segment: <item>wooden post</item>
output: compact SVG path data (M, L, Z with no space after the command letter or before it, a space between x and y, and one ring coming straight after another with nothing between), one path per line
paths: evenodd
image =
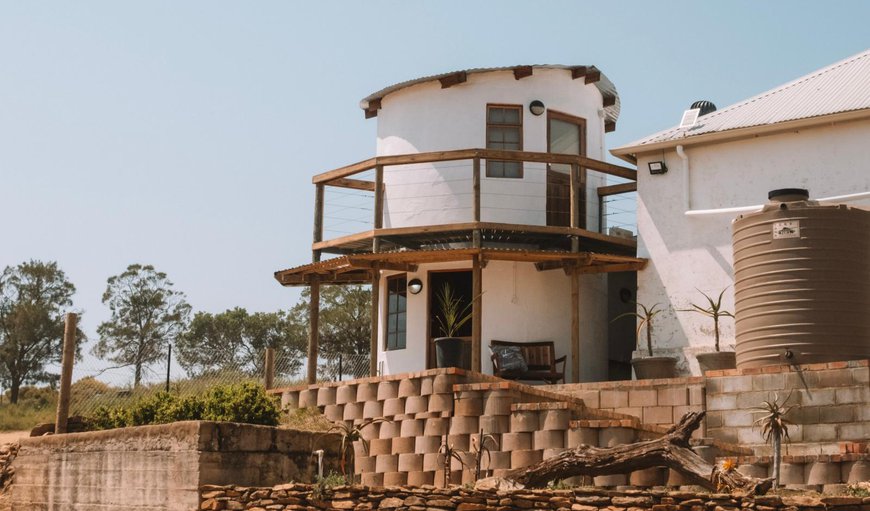
M314 243L322 241L323 235L324 198L324 184L316 184L315 203L314 221L313 234L313 239ZM312 262L319 262L321 258L321 250L312 250Z
M580 303L580 287L579 272L575 269L570 272L571 286L571 356L572 380L575 384L580 382L580 333L579 329L580 323L580 315L579 311Z
M570 174L570 227L577 228L581 226L580 215L580 172L578 164L572 164ZM571 248L572 252L579 252L579 238L576 236L571 236Z
M473 282L473 288L472 293L473 297L472 314L472 337L471 370L481 372L481 348L482 326L482 271L480 255L473 255L473 262L472 274Z
M307 367L307 383L312 384L316 383L317 375L317 363L319 343L320 282L315 276L310 285L309 322L308 364Z
M375 231L380 230L383 226L383 210L384 190L383 179L384 169L383 165L376 165L375 170L374 214L373 223L373 227ZM380 251L380 240L376 231L372 243L372 250L375 254Z
M69 412L71 383L74 359L75 357L77 314L73 313L67 313L66 315L63 344L62 366L59 395L55 425L55 434L66 433Z
M379 297L380 293L379 289L380 271L375 267L372 271L371 296L371 324L370 347L370 376L374 377L377 376L378 369L377 365L378 353L379 317Z
M265 351L264 372L264 386L266 390L272 389L274 386L275 362L275 350L271 347L267 347Z
M473 201L473 221L476 223L481 221L481 194L480 171L480 158L476 156L473 160L472 173ZM473 248L481 248L482 243L481 238L481 234L479 229L474 229L472 234Z

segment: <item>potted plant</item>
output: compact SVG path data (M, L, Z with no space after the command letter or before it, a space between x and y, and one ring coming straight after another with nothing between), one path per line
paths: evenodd
M464 304L461 295L457 294L448 282L436 293L436 299L440 312L436 317L442 336L434 339L436 350L436 361L437 367L462 367L462 358L464 342L461 338L456 337L461 328L472 318L473 299Z
M633 317L639 320L636 333L639 342L641 330L646 326L646 349L648 356L633 358L631 362L638 379L671 378L676 377L676 361L675 357L659 356L654 356L652 345L653 319L665 310L660 308L658 302L649 308L637 302L638 312L627 312L619 315L611 321L615 321L625 317Z
M720 292L716 301L702 291L698 290L705 298L708 302L708 306L704 307L694 303L690 303L691 309L680 309L680 311L689 312L693 312L705 315L713 319L714 331L714 352L700 353L696 355L702 373L710 370L727 369L732 369L736 367L736 354L732 351L720 351L720 335L719 320L723 317L735 317L732 313L722 308L722 300L727 287Z

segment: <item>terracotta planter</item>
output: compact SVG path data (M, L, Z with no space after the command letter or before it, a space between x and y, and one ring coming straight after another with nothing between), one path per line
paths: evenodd
M700 353L696 355L702 374L708 371L713 370L732 369L736 368L736 353L731 351L725 351L723 352L716 352Z
M676 359L672 357L665 357L659 356L657 357L648 357L631 359L631 363L638 379L674 378L677 376L676 365Z

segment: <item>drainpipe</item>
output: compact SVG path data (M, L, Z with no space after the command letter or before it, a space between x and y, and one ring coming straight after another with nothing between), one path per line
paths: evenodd
M682 159L683 177L683 186L685 210L687 213L691 211L690 185L689 168L689 161L688 157L684 151L683 145L676 145L676 153Z

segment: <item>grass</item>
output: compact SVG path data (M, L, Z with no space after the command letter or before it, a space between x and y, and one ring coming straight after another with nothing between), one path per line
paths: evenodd
M56 407L35 407L27 403L15 405L6 403L7 404L0 404L0 431L15 431L30 430L36 425L40 423L54 422L56 413Z
M305 408L292 410L282 416L281 423L282 427L299 430L317 432L327 432L334 424L327 419L317 408Z

